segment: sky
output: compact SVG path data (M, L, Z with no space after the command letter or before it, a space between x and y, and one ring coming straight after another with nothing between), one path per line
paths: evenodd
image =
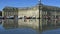
M0 10L2 11L3 8L7 6L14 7L29 7L34 6L38 4L38 0L0 0ZM43 4L51 6L55 6L60 7L60 0L43 0L41 1L42 3Z

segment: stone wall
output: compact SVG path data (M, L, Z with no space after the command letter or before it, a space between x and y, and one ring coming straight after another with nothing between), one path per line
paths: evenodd
M26 10L22 9L24 10L18 9L18 16L22 16L23 18L25 16L30 17L34 17L35 15L36 19L39 15L39 10L35 8L31 8L33 9L24 9Z

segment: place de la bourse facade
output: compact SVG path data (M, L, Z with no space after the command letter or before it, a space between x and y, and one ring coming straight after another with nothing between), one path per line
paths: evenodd
M54 23L55 22L55 23L57 22L58 23L60 22L60 8L59 7L55 7L55 6L48 6L48 5L40 4L40 5L32 6L32 7L22 7L22 8L16 8L16 7L5 7L3 8L2 15L3 17L6 16L7 17L13 16L15 15L18 16L19 19L20 17L32 17L36 19L39 19L39 16L40 16L40 19L42 19L42 22L45 22L46 23L46 22L51 22ZM39 12L39 11L41 11ZM39 6L40 6L40 7ZM40 9L39 9L40 8Z

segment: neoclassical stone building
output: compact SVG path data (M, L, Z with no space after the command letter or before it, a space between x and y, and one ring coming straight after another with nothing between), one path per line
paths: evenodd
M54 23L59 22L60 22L60 8L58 7L45 5L43 4L37 4L36 6L28 7L19 8L13 7L4 7L3 10L2 15L3 17L6 16L8 17L16 15L16 16L21 17L31 17L40 18L41 19L40 22L45 22L47 25L47 22L54 22L52 23L56 22Z
M18 8L9 7L5 7L2 12L2 16L4 17L4 16L8 17L11 16L18 15Z
M24 16L30 17L31 16L33 17L35 16L37 18L39 17L39 10L42 10L40 11L40 17L42 15L42 16L51 16L51 17L56 17L56 14L57 16L60 16L60 8L59 7L55 7L55 6L48 6L48 5L43 5L42 3L40 6L41 6L40 8L42 9L39 9L39 5L33 6L31 7L16 8L16 7L4 7L2 12L2 16L14 16L14 15L17 15L19 17L21 16L21 17L24 17ZM42 6L41 5L42 5ZM42 8L41 7L42 7Z
M23 16L30 17L38 17L39 15L39 13L38 6L35 6L31 7L26 7L20 8L10 7L6 7L4 8L2 13L4 13L1 15L6 16L12 16L17 15L19 17L25 17Z

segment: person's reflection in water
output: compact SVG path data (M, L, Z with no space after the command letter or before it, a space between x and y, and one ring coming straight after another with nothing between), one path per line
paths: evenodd
M2 20L0 18L0 24L2 24Z

